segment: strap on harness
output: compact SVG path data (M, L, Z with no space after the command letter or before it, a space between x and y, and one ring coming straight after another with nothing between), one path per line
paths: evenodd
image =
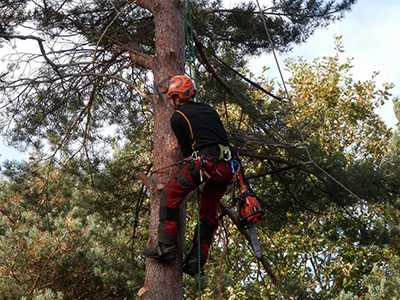
M187 122L189 127L190 132L192 140L193 140L192 147L193 149L196 142L194 138L194 135L192 127L190 122L186 115L181 111L178 109L175 111L182 115Z
M198 150L193 152L192 157L197 160L197 157L202 156L205 158L212 158L221 160L230 161L232 158L232 153L229 146L221 145L223 144L218 144L218 148L216 148L216 145L211 146L207 147L204 149ZM188 124L190 132L191 137L193 141L192 145L191 145L193 150L196 143L194 136L193 128L189 119L188 118L181 110L177 109L176 112L180 114L185 119Z
M197 150L193 152L192 157L195 159L199 159L197 158L202 157L204 159L210 159L210 158L218 160L231 161L232 157L232 153L229 146L227 146L220 144L216 144L218 145L213 145L200 150Z

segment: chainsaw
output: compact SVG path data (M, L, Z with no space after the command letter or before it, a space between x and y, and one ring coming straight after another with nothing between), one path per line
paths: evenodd
M265 213L261 209L258 202L256 195L252 193L246 191L243 180L243 175L239 166L234 177L234 185L237 180L237 177L239 177L241 192L238 197L234 197L235 184L233 187L233 198L235 203L238 220L240 228L247 228L249 232L251 243L256 256L259 259L261 259L262 255L261 247L258 238L254 225L260 221Z

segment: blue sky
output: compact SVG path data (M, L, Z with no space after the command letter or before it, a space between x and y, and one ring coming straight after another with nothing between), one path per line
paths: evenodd
M378 88L385 82L394 83L395 87L392 91L393 96L400 96L400 12L400 0L359 0L350 12L347 12L342 20L330 25L326 28L317 30L311 38L303 45L295 46L291 52L284 55L277 54L280 67L284 69L284 60L289 57L297 57L301 56L310 62L317 57L335 55L334 44L334 36L342 35L342 43L345 51L344 57L353 59L353 68L352 73L355 80L370 80L374 71L380 72L376 80ZM272 55L265 55L251 62L250 68L257 74L264 65L270 66L270 70L267 76L278 78L277 67ZM378 112L389 127L395 128L398 121L395 116L393 110L392 100L389 100ZM231 0L225 1L231 5L237 1ZM260 4L268 3L268 0L259 0Z
M392 91L394 95L400 96L400 45L400 0L359 0L350 12L346 13L344 19L331 25L327 28L318 30L305 44L295 47L290 53L283 55L277 55L281 68L283 68L285 59L289 57L296 57L301 56L310 61L318 57L334 55L334 35L341 35L346 57L354 58L353 62L354 66L353 71L354 78L358 80L365 80L370 79L374 71L381 72L376 80L379 86L386 82L390 82L396 85ZM276 65L271 55L265 55L253 60L250 65L253 72L257 74L264 65L270 67L271 74L266 75L278 78ZM26 159L28 155L11 148L5 147L1 139L0 144L0 162L9 159ZM394 115L391 100L379 112L388 126L394 128L398 122ZM228 8L240 1L234 0L224 0ZM261 5L269 3L269 0L259 0Z

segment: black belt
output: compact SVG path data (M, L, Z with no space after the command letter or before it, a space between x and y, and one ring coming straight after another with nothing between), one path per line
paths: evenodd
M226 146L217 144L215 145L208 146L199 150L198 151L198 155L205 158L206 159L229 160L231 159L230 151L228 146Z

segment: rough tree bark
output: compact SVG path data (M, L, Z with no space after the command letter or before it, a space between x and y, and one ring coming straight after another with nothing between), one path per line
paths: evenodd
M152 68L155 85L170 75L184 74L185 55L184 16L183 1L177 0L163 0L155 1L137 0L137 4L147 9L153 14L155 22L155 34L156 44L155 55L152 61ZM146 271L145 286L138 292L141 299L150 300L161 299L174 300L183 298L182 275L182 260L185 219L182 211L180 224L177 259L169 263L160 263L151 259L146 259ZM173 108L169 106L166 96L161 95L153 97L154 130L153 169L158 169L176 162L182 157L175 137L170 126L170 118L173 112ZM159 209L161 186L171 178L175 176L178 170L177 168L168 168L151 176L149 180L150 198L150 221L149 244L152 248L157 242L157 230L159 222Z

